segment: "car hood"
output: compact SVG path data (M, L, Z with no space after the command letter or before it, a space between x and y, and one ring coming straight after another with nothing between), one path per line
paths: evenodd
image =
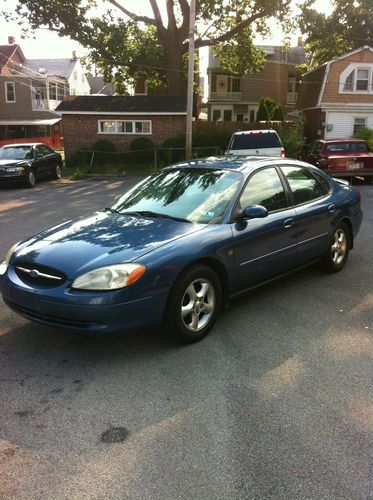
M172 220L164 218L151 218L105 212L98 212L92 215L67 222L43 232L23 243L16 250L14 256L15 262L24 262L45 265L62 271L69 277L86 270L120 262L130 262L167 243L191 233L202 230L205 226Z
M30 160L0 160L0 167L8 167L15 166L19 164L25 164L25 163Z

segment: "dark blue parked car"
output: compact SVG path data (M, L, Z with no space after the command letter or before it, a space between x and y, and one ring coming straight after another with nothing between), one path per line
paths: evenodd
M0 289L6 303L15 311L29 319L52 325L88 332L111 332L164 324L182 339L192 342L203 338L213 326L221 308L228 299L262 283L317 260L321 260L327 271L336 272L343 268L362 221L359 191L343 180L332 179L317 168L302 162L288 159L252 157L248 158L223 157L197 160L169 167L146 179L102 211L49 229L11 248L0 268Z
M12 144L6 145L0 148L0 184L11 182L21 182L30 188L34 187L37 181L42 178L49 177L59 179L62 175L62 167L63 163L61 155L42 143L26 143L22 144Z

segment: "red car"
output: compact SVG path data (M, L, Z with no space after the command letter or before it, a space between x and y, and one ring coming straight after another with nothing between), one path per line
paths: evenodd
M341 177L361 176L365 179L371 179L373 175L373 152L370 151L366 141L359 139L335 139L331 140L319 140L315 141L302 151L299 157L303 160L317 166L328 173L329 175Z

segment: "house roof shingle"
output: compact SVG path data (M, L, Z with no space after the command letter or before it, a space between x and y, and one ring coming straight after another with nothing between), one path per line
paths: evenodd
M38 72L41 68L45 69L48 76L56 76L68 79L71 75L76 64L77 60L73 59L64 58L60 59L27 59L25 62L25 66L29 69L34 72Z
M113 85L109 83L105 83L103 77L93 76L87 75L87 79L91 89L90 94L92 94L113 95L114 91L113 89Z
M64 113L74 112L89 113L95 112L100 113L158 113L186 113L186 97L182 96L103 96L75 96L67 98L56 108L56 111Z
M9 44L7 45L0 45L0 74L2 68L7 65L7 64L13 57L16 52L18 52L20 60L24 60L25 58L23 53L19 45L15 44Z

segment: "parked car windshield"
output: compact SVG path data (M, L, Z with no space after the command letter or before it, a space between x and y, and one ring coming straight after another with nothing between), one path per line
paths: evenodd
M15 146L13 147L6 147L0 148L0 160L17 160L28 159L32 158L32 147L28 146Z
M281 147L281 143L276 133L272 132L255 132L257 133L245 134L240 134L234 135L230 149L235 150L251 149L270 148L276 148Z
M123 196L109 208L120 213L136 212L153 213L171 217L180 218L193 223L211 223L220 221L229 203L236 194L243 178L242 173L234 171L191 168L173 169L164 170L160 173L145 180Z

